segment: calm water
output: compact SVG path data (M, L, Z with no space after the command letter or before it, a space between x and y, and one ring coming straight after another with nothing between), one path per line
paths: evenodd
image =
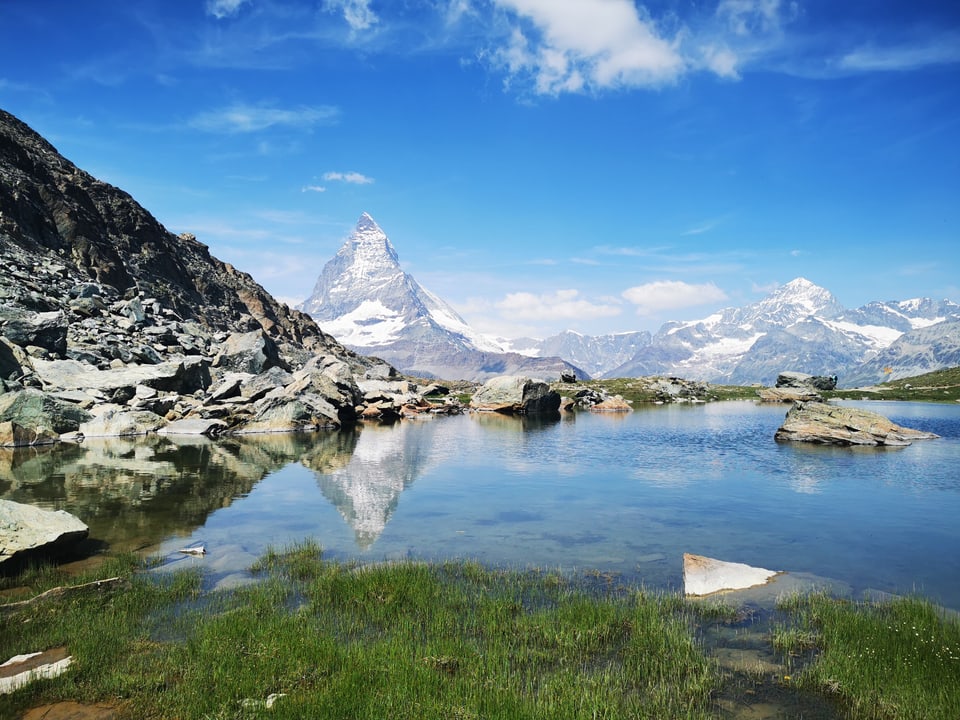
M470 558L497 565L567 570L600 569L655 588L680 589L683 551L775 569L809 573L850 583L854 590L919 591L952 608L960 607L960 406L876 402L861 404L902 424L939 433L943 438L897 449L858 449L776 444L772 438L786 411L786 406L729 402L689 406L653 406L625 415L579 414L548 424L484 414L410 421L388 427L365 426L354 432L188 442L166 439L93 441L52 451L19 452L0 456L0 497L71 510L91 526L91 534L114 547L151 547L173 561L203 564L215 584L243 581L247 567L266 548L315 537L328 557L369 561L400 558ZM207 557L182 559L177 550L198 541L207 544Z

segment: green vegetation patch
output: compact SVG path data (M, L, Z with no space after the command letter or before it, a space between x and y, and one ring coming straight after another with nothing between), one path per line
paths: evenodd
M956 367L932 372L917 376L882 383L867 389L838 390L825 393L826 397L858 400L863 399L942 402L953 402L960 401L960 367Z
M927 720L931 718L960 718L960 622L921 598L904 598L878 604L834 599L822 593L805 597L791 597L782 602L779 609L788 611L793 621L774 632L774 645L804 667L790 677L800 687L834 695L848 711L849 717L858 720Z
M677 599L630 591L590 594L549 575L488 570L474 563L420 564L410 563L363 567L323 561L315 544L304 543L283 552L269 551L256 566L261 582L197 602L195 575L131 575L125 587L105 597L61 602L4 618L0 652L10 655L64 644L77 660L71 672L0 699L0 716L11 717L31 706L63 699L113 703L124 718L226 718L263 716L269 703L274 718L711 718L710 698L723 679L693 638L693 617Z

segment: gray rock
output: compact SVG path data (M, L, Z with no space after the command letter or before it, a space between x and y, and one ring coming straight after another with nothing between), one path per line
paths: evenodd
M491 411L509 414L547 415L558 413L561 399L559 393L550 389L549 385L542 381L520 376L501 376L487 381L472 397L469 407L483 411Z
M784 388L762 388L756 392L762 402L804 402L811 401L818 402L823 400L822 396L811 388L802 389Z
M311 393L302 393L295 398L267 397L255 403L255 414L252 419L231 432L238 434L282 432L291 432L336 427L352 420L352 417L344 417L344 411L337 408L322 396Z
M12 343L24 347L38 347L61 356L65 353L67 345L67 319L63 312L56 311L35 313L18 308L0 307L0 333Z
M779 374L777 378L775 387L801 390L830 391L835 389L837 384L837 376L816 376L798 372L788 371L784 371Z
M38 433L47 431L59 434L77 430L80 424L91 418L91 414L72 403L64 401L43 392L31 388L15 392L10 392L0 396L0 422L10 422L22 428Z
M784 423L775 433L776 441L793 441L841 445L896 446L910 445L913 440L938 438L935 434L899 426L880 414L866 410L817 402L797 403L788 411Z
M222 433L227 427L227 423L221 420L212 418L187 418L174 421L163 427L158 430L158 434L165 435L201 435L213 437Z
M224 343L220 352L214 360L213 366L224 370L254 374L258 374L272 367L283 365L277 346L271 338L260 329L252 332L231 334Z
M169 361L154 365L121 365L107 370L97 370L85 363L75 360L34 360L33 365L36 373L46 388L60 390L97 390L110 395L119 388L131 388L131 395L139 384L162 391L189 393L209 387L211 382L207 362L200 358L190 357L177 361Z
M280 367L273 367L264 372L254 376L249 376L248 380L240 386L240 395L250 403L260 399L271 392L280 390L293 381L293 375Z
M42 549L48 550L74 543L87 537L89 531L87 526L76 517L63 510L55 511L45 510L32 506L6 500L0 500L0 565L14 558L19 554Z
M114 437L138 435L142 435L159 430L167 424L165 419L152 412L145 410L128 410L118 407L100 406L99 411L94 418L80 425L79 432L85 437Z

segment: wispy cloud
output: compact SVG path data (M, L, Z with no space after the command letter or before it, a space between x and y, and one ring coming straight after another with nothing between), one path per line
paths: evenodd
M513 320L528 321L579 320L618 316L622 311L618 305L607 303L597 303L581 297L576 289L565 289L539 295L527 292L510 293L496 304L497 309L505 316Z
M371 10L369 0L324 0L324 9L328 12L342 14L347 23L353 31L367 30L379 21L378 15Z
M727 294L713 283L692 284L681 281L656 281L629 288L622 293L623 298L636 306L637 315L648 315L718 302L727 299Z
M908 71L936 65L952 64L960 62L960 33L955 33L932 39L920 44L889 47L861 47L843 56L838 63L839 69L851 71Z
M362 185L375 183L374 179L358 172L351 171L349 172L342 172L330 171L323 174L323 180L330 182L345 182L345 183Z
M238 103L227 107L206 111L195 116L189 121L190 126L203 131L231 133L246 133L255 132L278 126L308 128L318 125L332 125L338 121L340 110L333 106L302 106L298 108L287 109L262 105L253 105Z
M315 185L306 185L301 188L301 192L311 192L322 193L326 191L326 187Z
M207 0L206 5L206 10L208 14L220 19L236 15L242 5L243 5L249 0Z

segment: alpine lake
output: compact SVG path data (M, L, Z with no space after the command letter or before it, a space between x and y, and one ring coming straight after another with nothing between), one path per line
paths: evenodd
M592 574L655 590L682 591L682 554L687 552L841 583L854 597L868 593L919 594L946 608L960 610L960 403L854 402L905 426L937 433L942 437L898 448L858 448L776 443L773 437L788 407L747 401L724 401L698 404L639 405L630 414L568 413L549 421L481 413L407 420L390 425L363 424L352 430L210 439L195 437L89 438L80 444L0 451L0 497L75 514L91 527L88 545L105 552L135 550L158 558L165 567L199 565L207 588L235 587L252 581L250 566L268 550L310 539L322 547L325 558L364 564L395 560L474 560L488 566ZM179 552L200 545L207 550L201 557Z

